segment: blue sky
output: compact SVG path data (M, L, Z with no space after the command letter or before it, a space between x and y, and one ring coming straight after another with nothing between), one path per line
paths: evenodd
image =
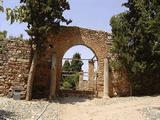
M85 46L79 45L71 47L66 53L65 52L64 58L72 58L75 53L80 53L81 54L81 58L92 59L95 55L94 54L90 49ZM82 62L84 63L82 67L82 69L84 72L88 72L88 61L84 60ZM86 80L89 78L85 76L82 78ZM95 63L95 71L97 67L97 63ZM63 62L64 64L64 59ZM87 75L89 74L84 74Z
M126 10L126 8L122 7L122 3L126 2L128 0L68 0L70 4L71 10L65 12L64 15L67 18L72 19L73 22L68 26L77 26L81 27L86 28L97 30L105 31L111 33L111 31L110 20L112 16L122 12ZM23 34L25 38L28 38L27 34L24 29L26 29L26 24L13 23L15 24L10 25L10 23L5 20L5 14L0 13L0 30L7 30L10 37L10 35L14 36L18 36L21 34ZM75 46L71 48L65 53L64 57L68 57L70 58L72 57L74 53L78 52L81 54L81 58L92 58L94 55L92 51L86 47L82 46ZM14 8L17 5L19 5L19 0L4 0L3 6L8 7ZM87 71L88 65L86 60L85 63L83 66L83 70L86 71Z
M69 18L70 18L74 21L69 25L84 27L84 28L88 28L92 29L105 31L110 32L111 32L111 28L109 24L112 16L124 11L125 11L125 8L121 6L126 0L70 0L70 2L71 10L66 13L66 17Z
M72 26L77 26L92 29L96 30L100 30L104 31L111 32L111 28L109 24L110 19L112 16L117 14L126 10L125 8L121 6L126 0L68 0L70 4L71 10L68 11L63 14L68 18L72 19L74 21L69 25ZM24 34L24 35L27 39L28 37L24 29L26 29L26 25L24 24L15 23L11 25L5 19L5 15L1 13L0 14L0 30L7 30L9 35L15 36L19 36L20 34ZM4 0L3 6L8 7L15 8L13 7L19 5L19 0Z

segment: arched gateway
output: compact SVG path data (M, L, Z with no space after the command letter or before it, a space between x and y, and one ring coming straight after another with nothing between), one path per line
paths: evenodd
M82 45L86 46L92 50L95 54L98 61L98 69L96 72L96 87L95 92L99 94L97 95L103 97L114 96L125 96L130 95L130 84L127 78L127 74L123 71L117 71L113 69L108 67L110 55L110 49L112 46L109 34L105 32L97 31L75 27L61 27L59 33L55 35L51 33L48 37L47 48L38 58L32 89L32 98L40 97L48 97L52 98L59 93L60 84L62 68L62 58L67 50L72 47L76 45ZM0 59L1 64L0 65L0 95L13 95L16 89L18 90L22 96L21 97L23 100L26 96L26 91L27 86L28 72L30 68L30 57L31 53L30 45L25 41L16 41L12 40L10 41L3 41L2 45L4 46L4 50L0 54L1 58ZM89 61L89 66L93 74L93 65L92 61ZM94 75L90 74L92 76Z
M55 61L51 61L55 63L56 69L56 77L54 78L52 79L51 80L53 84L51 84L51 89L54 89L54 87L56 87L56 93L59 90L61 77L62 64L62 60L63 56L68 49L76 45L82 45L86 46L92 50L95 54L98 60L98 68L97 75L98 73L97 82L97 91L99 96L101 96L103 95L103 91L105 90L105 95L108 96L108 86L109 81L108 74L108 63L107 56L109 59L109 51L110 47L109 34L105 32L97 31L86 29L75 27L63 27L59 30L61 31L55 36L51 34L51 35L48 40L50 45L53 46L53 56L56 57ZM55 95L54 90L53 91L51 90L53 92L50 94ZM105 83L105 87L107 89L104 89L104 83ZM55 86L52 85L56 83L56 86ZM57 81L55 82L54 83L54 79ZM106 82L103 81L105 80Z

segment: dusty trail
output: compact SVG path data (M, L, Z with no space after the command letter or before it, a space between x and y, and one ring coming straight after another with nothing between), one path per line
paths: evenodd
M143 97L129 97L105 99L98 99L96 98L91 100L89 99L75 97L61 98L55 101L51 102L46 101L42 100L34 101L25 101L21 100L21 101L10 99L4 97L0 97L0 120L160 120L160 96L152 97L147 96Z
M63 120L150 120L150 119L155 120L160 120L160 116L159 115L157 119L155 115L153 119L153 116L148 116L144 115L146 114L144 110L148 108L160 108L160 97L141 97L137 98L133 97L130 97L126 98L121 98L103 99L99 99L87 100L83 102L69 103L66 102L66 104L61 104L62 113L60 118ZM66 101L64 98L63 102L68 101L72 101L73 98L66 98ZM156 110L156 111L158 115L159 110Z

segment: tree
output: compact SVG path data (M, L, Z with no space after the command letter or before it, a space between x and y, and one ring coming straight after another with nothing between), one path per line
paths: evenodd
M62 85L62 89L71 89L72 88L72 84L71 86L69 79L70 81L70 76L64 76L66 75L70 75L70 62L67 60L65 60L65 61L62 68L62 79L61 83L62 81L61 87Z
M79 80L79 73L78 72L76 73L72 74L74 73L70 74L70 76L67 76L63 78L62 83L62 89L71 89L76 90L76 87Z
M3 40L5 37L5 32L1 32L0 30L0 40ZM0 12L3 12L4 11L3 4L2 6L3 1L1 0L0 1Z
M36 47L32 61L32 62L29 73L27 87L27 91L26 100L30 100L32 95L32 91L33 81L34 76L37 62L37 59L41 52L42 51L46 49L45 43L47 42L47 36L50 31L54 31L56 35L56 33L59 27L61 22L66 22L64 23L68 24L72 21L67 19L63 17L63 12L70 9L69 2L68 4L67 0L20 0L21 5L18 7L17 7L14 9L7 8L6 10L7 16L7 20L11 20L11 24L16 21L23 22L27 23L28 24L27 28L28 28L26 31L30 37L31 41L31 43L35 45Z
M1 0L0 1L0 12L3 12L4 11L3 4L2 6L3 1Z
M82 67L83 63L81 60L81 57L79 53L75 53L72 58L71 65L71 71L77 72L81 72L82 71Z
M23 34L20 34L19 38L22 39L23 39Z
M64 63L63 67L62 68L63 71L70 71L70 63L67 59Z
M76 89L77 84L79 80L79 72L83 71L82 70L83 61L82 63L81 58L81 57L79 53L75 53L72 58L73 60L72 59L71 64L67 59L65 62L63 66L63 71L65 71L65 74L63 74L67 76L63 76L62 79L62 88L65 89Z
M150 88L152 85L152 91L149 91L149 93L152 93L156 91L157 85L160 86L158 79L160 79L159 70L160 72L160 23L158 22L160 19L160 1L152 0L154 1L148 0L149 1L137 0L128 0L128 2L124 4L128 9L128 11L112 17L111 22L113 38L113 52L117 54L118 57L117 60L125 69L127 69L129 76L133 83L133 88L138 90L138 92L136 93L143 91L151 90ZM143 93L140 94L144 94L144 91Z
M0 30L0 40L2 40L6 39L7 35L7 31L4 30L2 33Z

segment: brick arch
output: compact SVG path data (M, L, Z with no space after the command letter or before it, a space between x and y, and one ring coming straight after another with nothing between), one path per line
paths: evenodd
M67 50L73 46L78 45L82 45L86 46L92 50L95 54L98 60L98 70L97 89L100 96L103 92L103 88L104 72L104 59L108 56L109 46L107 43L108 43L108 33L104 32L91 30L77 27L62 27L57 35L54 36L54 34L50 34L50 36L48 40L49 44L52 44L54 49L54 51L56 54L56 62L57 60L56 67L56 88L57 92L59 90L61 77L62 61L63 56Z
M94 50L86 45L82 44L76 44L67 49L63 55L62 59L64 57L65 53L71 49L72 48L80 45L85 47L89 49L91 52L92 50L92 52L95 56L97 58L97 62L98 60L97 56Z
M51 97L49 98L55 97L55 89L57 85L57 91L59 87L55 82L59 83L60 78L59 75L61 68L61 64L63 55L70 47L75 45L80 44L90 47L94 51L97 57L99 64L98 90L98 95L101 97L104 89L104 95L108 95L108 91L110 96L126 96L131 95L132 91L130 82L128 78L127 72L125 70L121 71L116 71L112 67L108 73L108 64L103 64L109 62L106 57L110 56L109 54L109 50L112 46L112 41L111 35L105 32L97 31L86 29L75 27L61 27L59 34L55 35L51 33L48 37L48 42L45 44L48 46L38 58L32 89L32 97L37 94L42 95L42 94L46 97ZM0 74L1 78L0 83L0 95L12 95L8 92L11 90L15 90L15 88L21 91L23 99L26 97L27 82L28 74L30 67L30 59L32 51L30 45L25 41L9 40L11 41L2 41L2 43L4 50L0 55L3 58L1 59ZM104 86L108 86L105 82L109 80L109 92ZM115 57L111 55L111 59L115 59ZM109 73L109 79L107 75L103 75ZM37 91L34 93L33 91ZM57 59L57 64L56 62Z

